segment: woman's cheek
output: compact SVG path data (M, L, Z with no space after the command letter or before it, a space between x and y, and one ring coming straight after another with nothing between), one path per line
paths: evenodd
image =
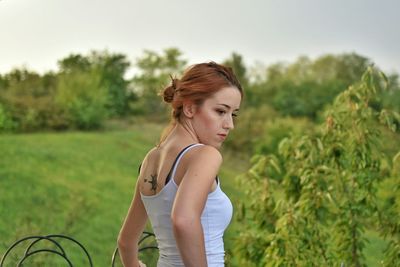
M208 129L211 125L212 127L213 122L215 119L215 115L211 113L207 113L209 114L204 114L207 116L204 116L204 123L207 127Z

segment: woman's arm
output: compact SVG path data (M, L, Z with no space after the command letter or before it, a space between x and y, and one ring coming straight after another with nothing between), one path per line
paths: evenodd
M178 190L174 203L171 215L174 233L183 262L186 267L202 267L207 266L203 230L201 223L201 217L209 192L217 174L222 161L222 157L218 150L210 146L203 146L195 148L188 152L187 168L180 184Z
M118 241L118 245L120 257L122 262L125 267L139 267L138 252L138 243L147 221L147 214L145 208L141 199L138 184L139 178L136 187L134 197L122 227L119 234Z

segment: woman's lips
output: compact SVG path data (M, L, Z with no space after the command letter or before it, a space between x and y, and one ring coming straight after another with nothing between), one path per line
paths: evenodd
M228 136L225 134L218 134L218 136L219 136L223 139L224 139Z

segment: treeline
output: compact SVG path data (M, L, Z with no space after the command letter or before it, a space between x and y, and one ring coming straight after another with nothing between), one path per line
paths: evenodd
M178 48L169 48L159 53L147 50L132 64L124 54L101 51L93 51L86 55L72 54L58 61L58 71L46 73L42 75L24 68L15 69L6 74L0 74L0 131L13 132L33 131L51 129L55 130L74 129L95 129L100 127L107 118L124 118L128 116L144 116L152 120L164 120L168 113L157 93L170 81L170 75L178 77L188 64ZM241 55L234 53L222 63L232 66L244 86L246 93L242 115L250 125L241 129L259 131L254 120L258 118L265 122L265 117L275 117L279 116L304 118L311 121L317 121L322 110L339 93L358 80L367 67L373 63L367 58L356 54L325 55L313 60L303 56L293 63L278 63L270 66L258 65L247 67ZM388 75L389 85L386 91L381 91L379 100L371 103L377 110L385 106L399 110L400 96L399 78L397 74ZM231 147L239 147L252 140L243 135L241 140L240 133ZM127 72L131 66L136 70L133 77L127 77ZM308 127L304 120L304 128Z
M59 70L41 75L35 72L24 68L16 69L0 76L0 131L16 132L33 131L51 129L55 130L74 129L95 129L101 127L103 122L109 118L122 118L132 115L142 115L157 118L158 115L165 116L165 106L161 105L157 93L168 81L169 74L180 73L186 65L186 61L181 58L182 54L177 48L164 49L162 54L147 50L134 64L138 71L132 78L126 78L127 72L131 64L125 55L117 53L110 53L106 51L93 51L87 55L72 54L58 61Z
M232 133L232 137L226 141L231 148L239 151L246 152L250 155L257 153L265 154L277 152L279 143L283 138L298 134L312 133L320 122L325 119L324 114L331 105L337 95L347 89L351 85L360 83L360 78L369 66L375 70L372 75L377 75L378 67L373 65L372 61L367 58L353 53L336 55L324 55L314 60L306 57L301 57L294 63L279 63L268 66L256 66L248 70L244 65L241 56L234 54L226 62L234 68L247 89L245 104L239 116L236 129ZM400 112L400 90L398 73L387 74L387 86L381 82L377 83L377 96L368 103L376 112L385 109ZM399 142L391 140L385 144L385 150L391 155L396 152L392 144ZM385 137L392 138L391 134L385 131ZM380 80L377 76L374 80Z

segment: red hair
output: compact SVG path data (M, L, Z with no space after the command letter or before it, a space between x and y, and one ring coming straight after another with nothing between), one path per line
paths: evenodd
M243 90L232 69L214 62L207 63L202 63L191 66L185 71L181 79L171 78L172 83L163 90L162 94L164 101L171 104L172 108L172 115L170 127L168 127L163 133L160 142L161 143L172 129L175 124L180 122L180 119L184 102L193 102L200 105L208 98L221 89L227 87L234 87L239 90L239 91L243 99Z

